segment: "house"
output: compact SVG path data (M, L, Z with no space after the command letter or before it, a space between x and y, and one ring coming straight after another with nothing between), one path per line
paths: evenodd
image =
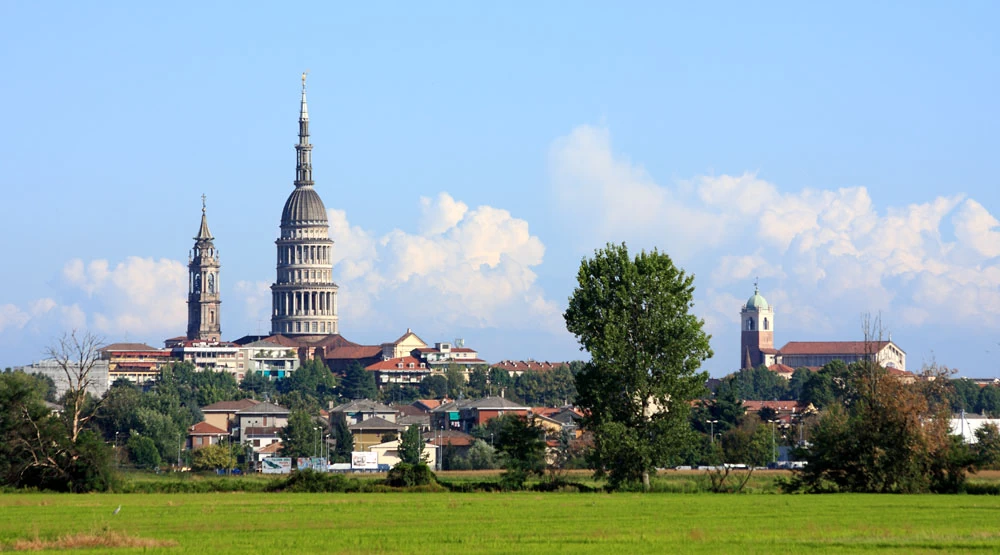
M986 417L981 415L969 414L963 412L953 416L950 421L950 433L954 435L958 435L962 437L964 443L969 444L977 443L978 441L975 435L976 431L989 424L1000 427L1000 419Z
M79 363L70 361L65 369L56 359L45 359L26 366L13 368L15 371L19 371L29 374L38 374L51 378L55 385L55 397L60 398L68 391L71 385L78 386L75 376L72 384L67 378L66 372L67 368L73 376L77 375L80 371ZM89 368L86 391L98 398L104 395L110 387L109 374L109 365L108 360L93 360Z
M568 408L558 408L536 407L531 409L530 416L534 424L543 429L546 436L558 436L565 432L571 433L574 437L578 437L581 432L577 421L581 418L579 414Z
M278 340L269 337L241 345L240 350L246 363L246 373L254 373L272 379L280 379L288 376L300 366L300 360L296 348L281 344Z
M436 342L434 347L423 347L417 349L417 355L427 363L428 367L442 370L451 365L459 365L467 371L476 368L485 368L490 365L478 356L478 352L473 349L465 347L463 339L456 339L454 343Z
M108 361L109 380L112 384L116 379L126 379L135 384L141 386L154 381L159 377L161 368L165 365L175 361L170 351L165 349L158 349L143 343L112 343L99 350L101 359Z
M378 444L383 443L387 435L394 435L397 437L406 428L396 423L376 416L348 426L353 436L355 451L366 451L371 447Z
M283 428L274 426L264 426L260 427L254 426L249 426L242 429L241 442L245 444L249 444L253 449L256 452L271 445L276 443L280 444L281 440L280 434Z
M417 425L421 432L426 432L431 430L430 419L430 415L426 413L418 415L407 415L397 416L396 423L406 429L413 425Z
M378 464L383 465L394 466L400 462L399 447L401 440L397 439L373 445L367 450L377 454L378 458ZM425 444L423 451L423 458L431 468L435 468L437 463L437 449L435 445Z
M425 378L431 374L431 369L423 360L408 356L378 361L366 367L366 371L375 373L376 383L380 388L386 385L417 385Z
M290 412L288 409L268 402L263 402L241 410L236 413L236 420L240 430L246 430L249 428L282 428L287 425L288 419ZM241 441L245 438L241 435Z
M365 399L361 399L351 401L330 410L330 418L343 416L349 425L358 423L370 418L378 417L390 422L395 422L397 414L396 410L386 405L373 401Z
M412 355L414 351L427 347L427 343L420 338L408 328L404 334L394 341L382 344L382 360L388 360Z
M382 360L382 347L377 345L371 346L365 345L352 344L339 346L325 351L324 359L327 365L333 372L341 375L345 374L349 366L353 363L357 363L364 368L378 361Z
M217 427L207 422L203 421L196 424L188 428L187 440L185 448L189 450L198 449L205 446L218 444L227 440L229 436L229 432L225 429Z
M225 371L233 375L238 382L243 379L247 371L247 363L244 352L234 343L218 341L210 341L198 339L192 340L186 340L181 341L167 340L166 344L170 351L172 357L178 360L191 363L199 370Z
M215 403L205 406L200 409L205 419L205 421L215 427L229 431L236 427L236 414L240 411L255 406L261 402L251 399L243 399L236 401L224 401Z
M431 426L435 429L448 429L459 430L467 433L477 426L481 426L490 420L508 414L516 414L524 417L528 416L530 408L502 397L493 396L475 400L459 400L445 403L431 411Z
M449 449L454 450L455 455L464 457L475 442L476 438L469 434L455 430L439 430L441 429L423 433L423 438L427 447L434 449L440 453L436 460L444 461L444 450Z
M443 403L443 401L434 399L422 399L413 402L411 405L425 412L429 412L438 407Z

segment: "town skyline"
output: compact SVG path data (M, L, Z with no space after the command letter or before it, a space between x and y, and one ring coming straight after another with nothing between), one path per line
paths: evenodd
M709 13L652 6L607 12L588 6L573 14L542 6L532 19L469 7L387 15L314 6L312 21L251 9L234 15L212 6L196 21L149 6L130 11L71 6L47 20L35 6L9 6L3 47L14 56L10 86L4 90L3 185L11 209L0 228L10 238L8 259L32 261L0 279L0 366L17 366L42 358L45 347L69 328L90 329L110 341L142 341L158 346L187 327L187 254L198 228L202 194L220 258L222 339L269 332L274 255L281 205L294 186L298 75L308 68L315 188L326 204L334 253L333 278L340 287L340 332L351 341L377 345L411 328L430 343L462 337L492 363L504 359L570 360L584 358L561 320L581 258L610 242L626 241L632 250L658 248L696 278L695 313L705 320L715 354L703 367L716 377L737 370L741 309L757 279L776 312L775 342L861 339L861 314L878 312L915 371L933 359L970 377L1000 376L1000 223L995 103L997 40L987 27L992 6L873 11L869 22L847 30L839 13L739 13L718 22ZM707 43L693 40L707 28L723 36Z

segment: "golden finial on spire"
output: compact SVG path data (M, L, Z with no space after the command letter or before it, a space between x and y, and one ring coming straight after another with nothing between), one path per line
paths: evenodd
M303 72L302 71L301 77L303 90L305 90L306 84L307 75L310 71L308 69Z

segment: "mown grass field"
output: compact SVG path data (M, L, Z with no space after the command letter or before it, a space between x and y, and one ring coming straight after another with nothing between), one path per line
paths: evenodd
M462 494L450 493L315 494L212 493L208 494L0 494L0 546L7 550L20 540L38 540L37 544L75 534L151 540L140 547L113 549L115 553L380 553L675 553L775 553L880 550L903 553L1000 552L1000 496L763 495L544 493ZM111 514L119 504L123 507L118 515Z

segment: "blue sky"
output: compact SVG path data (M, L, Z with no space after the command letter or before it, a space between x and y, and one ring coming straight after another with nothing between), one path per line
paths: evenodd
M228 339L266 329L280 208L293 186L299 73L307 68L316 187L330 212L341 295L341 331L362 344L392 340L410 327L429 342L463 337L487 359L528 358L559 360L582 356L560 321L580 259L609 241L665 251L696 277L696 312L706 320L716 355L705 367L717 376L738 365L739 310L759 275L762 293L776 306L776 341L859 339L861 313L878 311L914 370L932 359L970 376L1000 376L1000 197L997 7L990 3L863 3L676 6L663 3L400 4L379 10L326 3L174 5L6 2L0 5L0 53L5 71L0 97L0 175L6 214L0 219L7 264L0 276L0 367L31 362L66 328L91 328L110 340L159 342L184 331L186 254L197 231L201 193L208 195L209 222L222 255L223 331Z

